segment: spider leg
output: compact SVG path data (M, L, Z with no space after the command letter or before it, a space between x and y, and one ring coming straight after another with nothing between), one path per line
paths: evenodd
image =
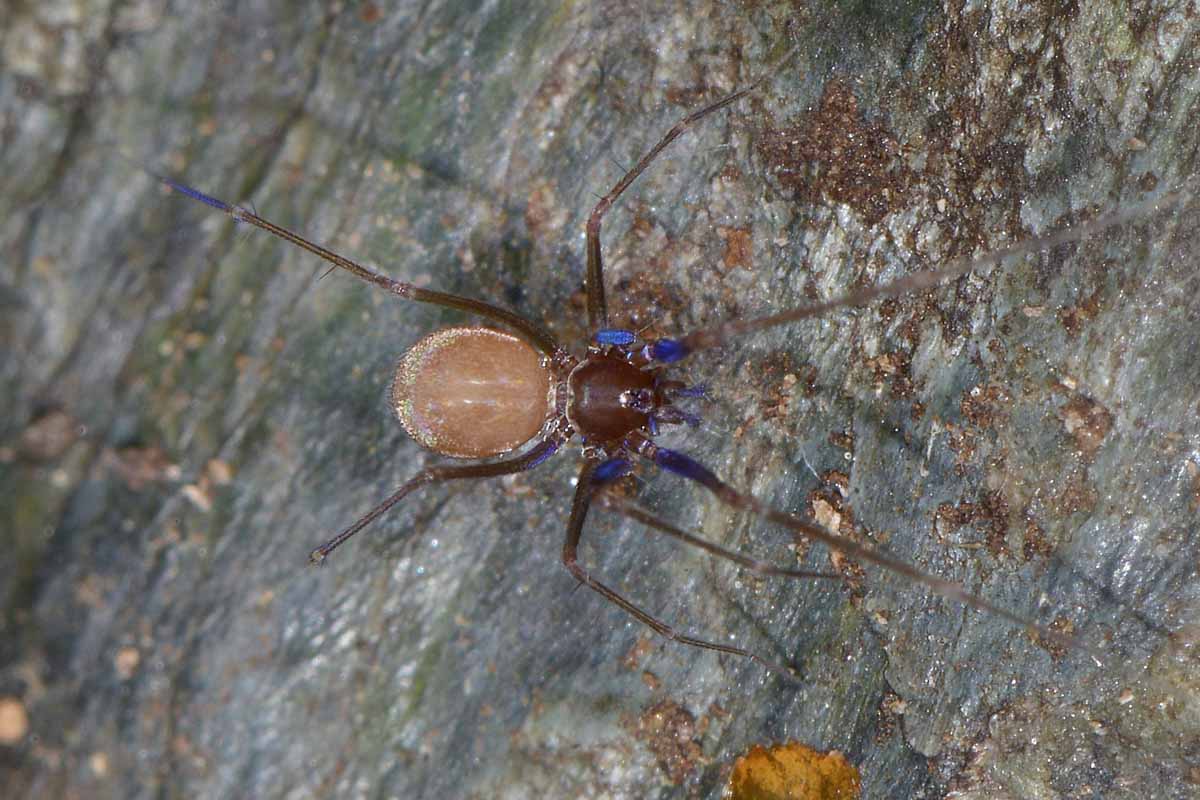
M675 140L694 124L706 116L730 105L753 91L758 86L757 82L686 116L672 127L649 152L644 155L598 202L590 214L586 227L587 273L586 285L589 326L592 330L608 328L608 314L602 272L602 258L600 242L601 223L604 215L618 198L671 142Z
M306 250L333 265L405 299L453 308L481 316L510 327L549 356L554 357L563 351L560 345L545 328L508 310L480 300L418 287L412 284L394 280L309 240L297 233L267 220L246 208L232 205L177 181L146 170L153 177L169 188L227 214L236 221L245 222Z
M719 501L733 508L748 510L771 522L787 528L797 534L819 541L851 558L872 563L923 585L935 593L981 611L995 615L1037 636L1074 650L1081 650L1098 659L1100 654L1073 637L1052 630L969 592L960 584L933 576L876 548L860 544L795 515L774 509L754 496L737 491L697 461L681 453L661 448L646 440L636 451L668 471L699 484L713 493Z
M491 463L456 466L449 465L427 468L405 483L394 493L350 526L310 553L310 563L316 565L322 564L331 552L351 537L390 509L414 491L422 487L452 480L485 478L522 472L535 468L555 452L562 442L554 438L542 441L530 451L517 457Z
M762 575L795 578L824 579L840 580L842 576L838 574L779 567L728 549L687 532L634 504L598 489L594 498L599 506L607 510L621 514L665 535L701 549L717 557L727 559L746 569Z
M602 258L600 242L601 219L617 199L667 146L694 124L706 116L730 105L756 90L761 83L790 61L800 48L799 44L791 48L766 71L744 88L686 116L672 127L649 152L644 155L632 169L628 170L606 195L599 200L590 215L586 226L587 272L587 304L590 330L608 328L608 314L602 272Z
M695 352L720 346L735 337L810 318L818 317L838 308L860 306L879 298L892 297L932 288L967 273L995 265L1010 258L1046 250L1064 244L1078 242L1105 230L1170 209L1192 198L1195 183L1179 186L1156 197L1107 213L1047 235L1026 240L977 257L962 257L951 260L941 268L913 273L890 282L851 291L829 300L791 309L757 319L733 320L695 331L679 339L662 339L650 345L649 355L654 359L666 363L673 363Z
M704 640L677 632L674 628L643 610L619 593L593 577L578 561L578 548L587 514L596 488L593 481L599 461L589 458L582 467L574 496L562 553L562 563L575 579L665 638L690 646L749 658L767 669L792 681L797 679L793 671L743 648Z

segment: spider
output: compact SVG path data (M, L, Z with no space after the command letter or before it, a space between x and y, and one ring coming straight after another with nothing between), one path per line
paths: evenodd
M310 564L322 564L334 550L421 487L457 480L490 478L533 470L579 436L583 459L568 518L561 562L575 579L662 636L685 645L747 658L784 677L795 678L792 670L751 650L682 633L591 574L579 561L579 546L590 507L596 505L620 513L657 531L761 574L792 578L835 579L838 575L773 566L709 542L606 490L641 460L703 487L729 508L746 510L790 530L796 538L816 540L849 557L890 570L940 595L1002 618L1051 642L1090 652L1087 646L885 553L829 531L809 519L773 508L756 497L736 489L696 459L655 443L661 425L696 424L696 418L674 404L677 399L699 396L704 390L667 377L672 364L745 335L879 299L923 290L1009 258L1081 240L1103 229L1175 204L1183 194L1182 188L1043 237L1028 240L974 259L960 257L938 268L755 319L729 321L672 338L645 340L638 332L611 327L604 285L601 227L606 213L661 153L692 126L754 92L764 78L682 118L594 205L586 225L586 308L591 336L582 355L575 355L540 324L490 302L424 288L390 278L241 207L223 201L173 179L152 172L165 186L310 252L332 265L403 299L457 309L508 329L503 331L479 325L447 327L425 336L400 358L391 389L391 404L405 430L418 444L439 455L478 462L426 467L360 518L309 554Z

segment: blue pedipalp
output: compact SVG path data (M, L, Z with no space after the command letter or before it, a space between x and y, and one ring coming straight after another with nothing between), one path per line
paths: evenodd
M620 329L600 329L593 336L593 341L601 345L627 346L636 341L636 335L631 331Z

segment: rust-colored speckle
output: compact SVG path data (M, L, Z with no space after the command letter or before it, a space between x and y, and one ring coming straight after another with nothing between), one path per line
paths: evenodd
M1193 511L1200 511L1200 466L1193 461L1189 461L1186 465L1186 470L1191 479L1192 488L1191 507Z
M874 738L877 743L881 743L894 735L901 719L907 710L907 702L900 696L890 691L885 693L878 707L876 731Z
M1032 632L1030 635L1036 643L1050 654L1056 660L1060 660L1066 656L1069 648L1062 641L1049 638ZM1052 631L1068 638L1075 635L1075 629L1073 622L1061 616L1054 619L1047 627Z
M1073 306L1061 309L1058 314L1060 322L1070 337L1075 338L1087 322L1096 316L1099 311L1102 294L1102 290L1098 287L1090 296L1078 304Z
M234 475L234 471L231 465L226 461L219 459L210 459L205 465L205 474L211 482L219 486L227 485L231 483Z
M1010 403L1010 396L999 386L993 384L976 386L965 393L960 403L961 414L977 428L994 428L1006 419L1005 412Z
M202 512L207 513L212 510L213 502L213 497L210 491L210 485L204 481L194 484L188 484L182 487L182 492L185 498L197 509Z
M557 234L565 224L568 216L565 206L558 198L550 181L543 179L536 182L529 193L525 213L525 221L530 234L536 238Z
M847 473L837 470L829 470L822 474L821 479L826 483L833 484L844 497L849 494L849 483L850 479Z
M758 150L785 189L790 189L797 200L806 203L820 203L827 197L834 202L847 204L862 215L868 225L873 225L903 204L913 178L902 159L902 149L896 139L880 124L864 120L860 114L856 97L848 84L833 79L827 85L819 107L792 124L776 129L768 129L760 139Z
M717 228L717 232L724 243L722 262L726 270L738 268L748 269L752 266L753 256L753 244L749 228L735 228L722 226Z
M157 447L136 448L131 447L113 451L106 451L101 458L104 465L113 470L130 490L138 493L151 483L180 479L183 473L179 466L171 462L165 451Z
M793 398L798 395L809 396L816 392L817 370L809 364L796 364L788 353L773 353L753 365L753 373L756 377L756 385L761 386L761 392L757 398L758 416L764 421L789 417Z
M136 672L141 662L141 654L137 647L130 645L125 645L118 650L113 660L114 671L121 680L129 680Z
M14 697L2 697L0 701L0 744L12 746L23 740L29 729L29 721L28 714L22 701Z
M911 398L914 387L911 377L911 353L898 350L884 353L874 358L867 359L865 364L873 373L875 386L878 391L885 385L889 385L893 397L900 399Z
M1095 489L1091 484L1086 466L1079 465L1069 471L1060 484L1061 488L1057 494L1050 496L1050 508L1057 516L1064 516L1080 512L1090 512L1099 500Z
M941 530L969 525L978 525L984 534L986 547L995 557L1009 552L1005 541L1008 525L1009 505L1003 494L999 491L986 493L978 503L964 502L954 505L947 503L940 504L936 512L936 520Z
M955 455L955 469L958 474L965 474L968 465L975 460L980 443L979 438L972 427L968 426L961 427L952 423L945 423L944 428L947 435L947 446Z
M642 658L653 649L653 644L649 636L639 636L639 637L626 653L622 656L620 664L625 668L632 671L638 669Z
M34 461L49 461L59 458L79 437L79 422L62 410L52 410L41 415L22 431L19 441L18 450L21 456Z
M756 745L736 761L730 780L730 797L734 800L852 800L860 796L861 784L858 772L838 751L823 753L796 742L792 742L768 748Z
M1028 519L1026 522L1022 547L1022 554L1025 561L1030 561L1037 557L1047 557L1052 553L1053 548L1045 536L1043 529L1033 519Z
M834 432L830 434L828 439L831 445L848 453L853 453L854 447L854 435L852 431L848 430L843 432Z
M1067 431L1075 440L1077 450L1085 460L1090 461L1099 449L1113 425L1113 415L1104 406L1091 399L1076 394L1061 410L1060 416Z
M359 11L359 16L362 21L371 24L378 22L383 17L382 12L378 6L372 2L368 2L361 7Z
M809 507L812 518L822 527L831 532L856 542L863 543L865 538L856 526L853 511L846 502L840 482L837 478L841 473L827 473L834 476L834 480L827 480L825 487L814 491L809 495ZM829 556L832 566L846 578L853 596L860 599L865 572L859 563L847 557L837 549L832 549ZM798 547L798 558L804 556Z
M654 704L645 709L636 722L634 736L643 742L655 757L660 767L672 783L677 785L684 782L706 762L697 738L697 724L694 716L683 707L668 699Z

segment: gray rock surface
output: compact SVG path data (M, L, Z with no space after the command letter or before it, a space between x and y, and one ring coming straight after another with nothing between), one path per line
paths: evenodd
M849 755L870 798L1194 797L1200 789L1197 532L1200 509L1200 307L1195 200L921 293L760 334L682 365L677 374L711 388L702 428L661 437L778 507L816 517L1019 613L1076 633L1101 656L1049 647L1003 621L940 599L898 577L867 567L850 585L759 579L596 511L583 550L591 568L667 621L796 664L804 681L791 686L749 662L699 652L656 638L574 582L557 563L578 450L517 478L435 488L408 501L314 570L306 554L434 458L405 437L385 404L392 364L422 334L461 316L398 302L277 241L159 187L137 165L169 173L407 280L502 302L583 349L583 224L593 202L680 116L748 82L798 46L757 93L682 138L629 193L604 227L610 302L619 322L668 334L801 304L1049 232L1157 197L1195 175L1200 68L1195 3L614 3L346 3L315 11L277 0L212 3L75 1L20 5L4 23L0 100L0 418L1 782L28 797L719 797L734 759L753 745L794 739ZM642 471L640 503L724 544L785 564L797 559L787 535L670 477ZM813 546L802 563L828 570L828 551Z

